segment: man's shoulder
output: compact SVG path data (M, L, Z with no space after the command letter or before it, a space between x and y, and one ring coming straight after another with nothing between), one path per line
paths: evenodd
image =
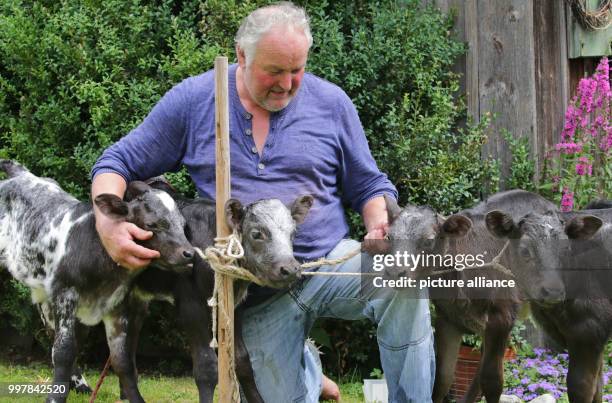
M308 93L320 100L326 101L335 104L349 102L351 102L350 99L343 89L337 85L323 78L308 72L304 76L305 87Z
M206 105L214 104L214 72L208 71L201 74L186 78L176 84L166 93L164 97L166 101L165 105L172 105L182 109L185 114L191 111L201 110Z
M209 70L209 71L193 76L186 78L174 87L177 90L192 94L201 94L207 92L202 92L202 90L214 89L214 70Z

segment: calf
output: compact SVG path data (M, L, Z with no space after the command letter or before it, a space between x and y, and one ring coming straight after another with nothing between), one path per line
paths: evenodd
M77 319L89 327L104 321L113 368L123 382L129 383L130 360L124 359L126 351L120 348L126 336L127 315L123 301L137 272L124 269L113 262L104 249L95 230L95 221L91 203L80 202L62 190L54 181L37 177L16 162L1 160L0 167L10 177L0 182L0 264L8 269L14 277L31 289L33 302L45 304L56 333L52 353L54 368L53 383L69 383L76 353L75 327ZM125 201L114 195L100 194L94 201L102 213L116 219L151 228L155 236L142 244L161 251L156 265L165 269L184 271L191 270L194 251L183 231L184 221L173 200L166 192L153 189L140 181L128 185ZM49 394L48 401L66 401L66 394ZM142 401L135 384L130 401Z
M160 299L175 302L179 323L186 333L190 343L194 377L198 388L200 402L212 402L214 389L217 382L217 362L214 350L210 347L211 333L211 311L205 302L213 295L214 273L206 261L197 256L193 272L179 274L166 272L152 267L142 273L137 279L130 297L130 325L127 342L132 353L132 364L135 369L135 354L140 330L150 301ZM312 196L301 196L288 208L277 199L262 200L244 207L236 200L229 200L226 204L226 218L229 226L241 234L245 254L240 265L253 273L268 286L275 288L285 288L300 277L299 263L293 258L292 241L297 225L303 221L313 202ZM215 202L203 199L189 199L179 196L165 181L155 180L150 185L171 192L186 220L186 234L192 244L203 250L213 244L216 231ZM235 333L237 376L250 403L263 402L256 388L248 354L241 338L240 307L235 315ZM236 301L240 300L249 284L243 281L235 281ZM127 394L126 385L122 383L122 397Z
M610 254L612 243L611 223L612 213L605 210L592 210L592 212L608 219L605 225L602 219L583 212L564 214L529 214L517 221L502 211L492 211L486 216L487 227L496 236L511 240L508 253L513 262L512 269L519 284L530 296L532 313L547 333L569 351L569 366L567 376L568 399L573 403L602 402L602 382L603 352L607 341L612 335L612 300L609 288L593 298L591 292L575 294L576 284L585 282L592 273L592 262L603 261L606 267L595 269L606 269L603 279L610 283ZM600 230L599 239L595 239L595 247L586 251L581 247L581 261L576 261L577 245L584 246L579 240L590 239ZM565 272L567 268L578 271L577 275L567 276Z
M430 289L430 296L436 308L435 331L436 363L436 375L432 399L435 403L444 401L454 377L455 366L462 335L466 333L475 333L483 336L482 356L477 376L463 400L467 402L474 402L481 388L488 402L498 402L503 386L503 353L518 311L520 299L516 289L480 289L462 288L453 291ZM390 226L389 235L394 253L398 248L411 254L457 255L485 255L490 262L502 249L504 242L490 235L485 226L483 212L504 206L515 211L547 211L555 209L554 205L536 194L519 190L514 190L497 194L474 207L444 218L428 207L409 206L401 210L392 199L386 198ZM503 274L488 269L456 271L440 275L445 279L466 281L481 276L491 279L503 278ZM428 276L432 267L421 268L419 276Z

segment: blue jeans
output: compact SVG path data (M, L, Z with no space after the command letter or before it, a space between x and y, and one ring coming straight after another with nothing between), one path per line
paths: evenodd
M305 353L304 342L315 320L320 316L350 320L369 319L378 324L377 337L382 365L389 391L389 402L396 403L412 402L417 403L430 402L435 372L435 364L432 332L427 294L415 289L403 289L399 291L374 289L364 292L361 286L361 277L330 276L314 276L305 280L287 292L277 294L259 305L246 309L243 316L243 336L250 358L259 392L265 401L270 403L317 402L321 388L321 370L314 364L312 354ZM364 253L336 266L322 266L318 271L360 272L362 258L371 262L371 257ZM353 240L343 240L329 253L328 258L340 258L361 245Z

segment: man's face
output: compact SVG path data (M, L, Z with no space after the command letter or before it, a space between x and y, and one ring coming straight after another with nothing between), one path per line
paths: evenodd
M243 78L250 99L263 108L271 112L278 111L286 107L297 92L303 77L309 49L307 39L303 33L281 28L274 28L260 39L253 58L247 67L243 50L239 50L238 59L240 66L244 73Z

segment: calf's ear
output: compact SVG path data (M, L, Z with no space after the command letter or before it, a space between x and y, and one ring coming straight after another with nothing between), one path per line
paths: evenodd
M124 200L129 202L139 196L151 190L150 186L144 182L140 181L133 181L129 183L124 196Z
M401 209L395 199L387 194L383 195L385 201L388 217L388 224L391 225L400 214L401 213Z
M566 224L565 229L566 233L570 239L588 239L592 237L599 230L603 224L602 220L596 216L590 215L584 216L577 216L573 218Z
M155 189L162 190L168 193L172 196L177 194L177 192L174 188L163 175L160 175L146 180L145 183Z
M231 230L240 230L240 224L244 215L244 209L240 201L233 199L229 199L225 204L225 214L226 222L228 226Z
M106 193L97 196L94 200L94 202L101 212L107 216L117 219L121 218L125 218L128 214L129 210L128 209L127 203L117 196L113 194L106 194Z
M489 231L490 232L497 237L502 238L520 238L520 232L518 226L514 222L511 216L504 212L498 210L494 210L486 214L485 220L486 226Z
M291 215L298 225L299 224L303 223L304 220L314 202L314 198L310 195L305 195L297 198L293 203L291 207Z
M442 235L455 238L461 237L465 236L472 226L472 221L467 217L463 215L459 214L454 214L449 217L445 219L442 225Z

